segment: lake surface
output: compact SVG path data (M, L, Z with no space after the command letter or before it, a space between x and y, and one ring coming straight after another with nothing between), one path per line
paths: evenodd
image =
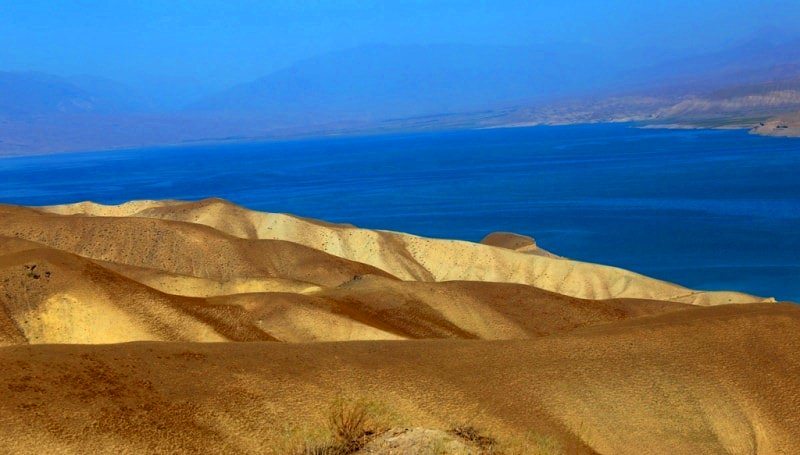
M641 130L622 125L521 128L217 145L202 145L0 159L0 202L30 205L65 203L86 200L115 204L132 199L197 199L216 195L257 210L284 212L372 228L395 230L436 237L478 240L491 231L513 231L534 236L542 247L571 258L614 265L700 289L733 289L800 302L800 140L751 136L741 131L689 131Z

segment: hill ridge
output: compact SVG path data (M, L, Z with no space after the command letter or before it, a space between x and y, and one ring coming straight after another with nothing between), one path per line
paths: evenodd
M143 202L132 216L181 221L206 225L240 238L279 239L303 245L336 256L373 266L403 280L422 281L489 281L525 284L580 298L599 299L621 297L667 300L698 304L718 304L770 300L733 292L699 292L617 268L544 255L533 255L494 246L454 240L432 239L397 232L368 230L349 226L324 224L291 215L251 211L221 199L207 199L203 201L158 203L150 206ZM102 205L84 204L43 207L46 212L94 215L108 213ZM208 212L222 213L226 216L208 216Z

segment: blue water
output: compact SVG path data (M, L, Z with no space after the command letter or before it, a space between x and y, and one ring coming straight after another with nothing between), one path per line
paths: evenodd
M196 199L211 196L223 197L254 209L283 212L369 227L409 232L428 236L477 240L490 231L503 230L533 235L542 246L566 257L620 266L696 288L741 290L800 302L800 140L756 137L740 131L685 131L641 130L622 125L545 127L321 139L280 142L190 146L0 159L0 202L33 205L91 200L108 203L145 198Z

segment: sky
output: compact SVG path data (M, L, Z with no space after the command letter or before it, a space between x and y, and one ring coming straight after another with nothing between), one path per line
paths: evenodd
M65 76L88 74L112 79L141 88L163 85L182 86L187 92L175 96L185 97L257 78L293 62L319 54L367 44L433 44L446 43L568 46L573 43L589 44L606 49L663 49L698 52L719 48L765 29L792 30L800 23L800 1L794 0L645 0L527 0L456 1L452 0L410 0L406 1L342 0L336 1L270 0L266 1L154 0L0 0L0 70L34 70Z

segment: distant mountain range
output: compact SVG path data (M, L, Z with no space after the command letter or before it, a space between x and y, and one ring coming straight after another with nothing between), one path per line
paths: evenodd
M70 114L91 112L98 113L138 112L147 108L146 97L137 93L124 85L108 79L91 76L62 77L36 72L0 72L0 115L10 118L35 115Z
M605 65L592 48L580 47L557 53L545 47L472 46L461 45L411 46L365 46L308 59L264 77L207 97L191 105L190 110L258 113L266 116L291 118L382 120L415 116L466 112L496 108L522 103L540 103L564 96L590 92L608 84L612 76L609 71L596 71Z
M50 75L38 73L24 73L0 72L0 114L11 116L18 116L36 114L91 111L97 109L103 103L91 94L70 83L65 79Z
M637 60L626 55L603 52L586 45L558 46L559 53L546 46L396 45L368 45L307 59L258 79L187 102L181 112L160 112L148 96L116 82L90 76L61 77L39 73L0 72L0 153L11 151L17 153L125 146L184 141L244 139L298 135L399 130L619 121L633 121L684 126L759 126L777 117L800 111L800 39L767 32L714 53L679 57L644 51ZM782 127L769 134L783 134Z

